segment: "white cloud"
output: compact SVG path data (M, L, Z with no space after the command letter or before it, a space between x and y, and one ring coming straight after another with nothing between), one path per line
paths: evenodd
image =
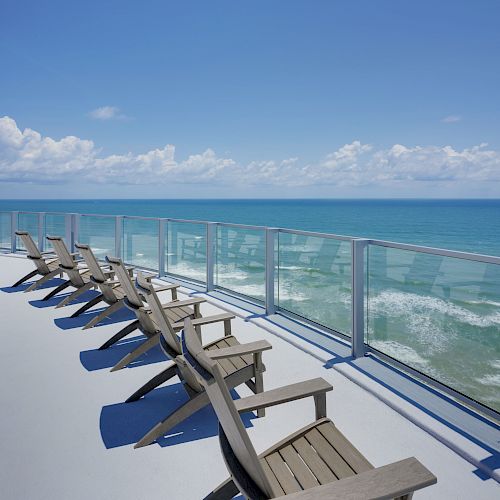
M88 113L88 116L94 119L101 120L124 119L128 117L120 112L120 108L112 106L104 106L95 109Z
M454 123L458 122L462 120L462 117L458 115L450 115L441 119L441 122L446 123Z
M312 189L333 187L341 194L346 189L352 193L355 188L377 194L377 189L397 196L401 189L412 190L425 195L427 187L439 186L444 190L459 184L466 188L471 185L487 187L490 194L500 195L500 153L483 144L460 150L447 146L408 146L396 144L388 148L378 149L356 140L314 162L303 163L296 157L279 160L256 160L243 164L231 158L219 157L212 148L181 160L175 159L175 146L169 145L140 154L131 154L102 156L100 151L92 141L69 136L56 141L30 129L20 130L14 120L4 116L0 121L0 181L44 183L73 181L138 185L172 185L189 184L214 185L240 188L270 186L279 189L308 187Z

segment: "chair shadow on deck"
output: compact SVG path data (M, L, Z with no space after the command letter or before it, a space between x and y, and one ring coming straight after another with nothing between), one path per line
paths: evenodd
M37 308L45 308L54 307L65 298L71 294L75 290L71 290L71 292L67 293L60 293L53 297L47 300L41 300L41 299L29 301L29 304ZM80 304L87 302L91 300L96 297L99 293L93 290L89 290L78 297L73 301L68 304L68 306Z
M0 290L6 293L15 293L22 292L32 285L36 280L35 281L31 281L23 283L16 287L9 286L0 288ZM40 287L35 290L41 290L50 288L54 288L62 284L65 280L58 278L53 278L40 286Z
M126 355L138 346L145 341L145 336L140 335L131 338L122 340L107 349L101 350L96 349L80 352L80 362L87 371L93 371L103 369L111 368ZM136 359L126 367L130 368L162 362L167 360L159 345L157 345Z
M105 309L101 307L97 309L92 309L74 318L68 317L58 318L53 321L59 329L66 330L76 328L81 328L87 324L91 319L103 311ZM137 318L134 313L127 308L123 307L110 316L105 318L93 327L95 328L101 326L113 324L128 321L132 321ZM89 333L93 330L89 328ZM90 297L89 300L94 297Z
M107 449L134 444L146 434L150 429L167 415L177 409L189 399L181 383L177 383L155 389L144 398L132 403L120 403L104 406L101 411L100 420L100 432L104 444ZM211 405L207 405L172 429L169 434L158 439L156 443L163 447L172 446L186 442L199 440L218 435L218 420ZM242 417L245 427L252 427L252 419L257 417L252 413L244 413ZM233 389L232 398L239 399L238 394Z

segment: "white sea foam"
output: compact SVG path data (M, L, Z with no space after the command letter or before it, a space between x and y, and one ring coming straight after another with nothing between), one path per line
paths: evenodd
M490 361L490 366L496 369L500 370L500 359L498 359Z
M428 366L429 361L420 356L415 350L408 346L399 343L393 340L373 340L369 343L376 349L379 350L396 359L408 365L423 368Z
M482 376L484 377L476 378L475 380L482 384L496 387L500 387L500 373L496 373L498 374L489 374Z

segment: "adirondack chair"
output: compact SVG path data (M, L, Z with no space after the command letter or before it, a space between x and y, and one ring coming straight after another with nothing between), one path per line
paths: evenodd
M90 279L90 272L82 263L77 261L75 257L78 254L71 254L67 248L62 238L58 236L47 236L47 240L51 243L60 261L59 265L60 269L67 275L69 279L45 296L42 300L47 300L56 295L63 290L70 286L76 289L76 290L62 299L55 307L60 308L70 303L84 293L89 290L96 288L96 286ZM109 270L104 273L110 274Z
M105 259L110 264L115 275L120 284L125 296L123 299L124 304L135 313L137 319L113 336L98 349L104 349L110 346L137 328L146 336L146 339L135 349L122 358L111 370L112 372L123 368L140 356L158 344L159 340L159 329L152 316L151 310L145 307L142 299L134 285L127 269L120 258L106 256ZM201 316L200 311L200 304L206 301L202 298L191 298L182 301L176 300L161 305L171 321L175 323L182 320L186 317L198 318Z
M255 500L275 498L286 495L291 499L302 500L323 499L410 498L414 491L436 483L436 477L413 457L375 469L368 461L347 439L326 416L326 392L331 390L332 386L321 378L290 385L233 401L225 381L217 356L217 351L211 352L204 349L190 320L186 318L181 343L186 364L200 380L219 420L219 437L222 454L231 477L208 495L205 500L229 499L240 492L247 498ZM238 414L288 402L306 397L314 397L316 413L315 421L282 440L258 456Z
M83 328L84 330L92 327L96 325L104 319L125 306L123 301L125 294L119 280L113 280L109 275L105 275L102 268L89 245L77 243L74 245L79 251L85 262L91 274L90 279L100 290L102 295L99 296L85 304L70 316L75 317L102 301L109 305L108 307L89 321ZM172 300L177 300L177 291L178 285L168 283L156 288L157 292L171 290ZM127 270L132 277L133 267L128 267Z
M164 310L154 289L151 284L147 282L142 274L138 272L135 284L145 297L159 327L161 331L160 345L165 354L171 361L166 369L150 380L130 397L127 402L135 401L163 383L176 375L181 379L190 398L185 404L157 424L142 438L136 443L135 448L149 445L176 425L209 403L209 401L197 376L193 376L192 371L186 369L186 363L183 357L179 337L176 333L184 327L183 321L173 324ZM231 333L231 321L235 315L225 313L192 320L191 323L201 337L201 326L213 323L224 322L224 336L203 346L208 352L217 351L224 376L225 382L229 388L233 388L245 383L253 392L257 394L263 391L263 374L265 370L262 360L262 352L273 347L265 340L242 345ZM258 410L258 417L264 416L264 410Z
M16 287L28 280L40 274L42 277L28 287L25 291L26 292L34 290L46 282L58 275L62 277L63 273L59 266L59 261L53 252L40 252L29 233L25 231L16 231L16 235L21 238L27 251L27 258L32 261L36 268L36 269L27 274L11 286Z

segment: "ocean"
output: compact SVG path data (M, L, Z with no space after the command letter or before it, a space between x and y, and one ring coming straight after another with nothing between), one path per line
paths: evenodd
M366 340L373 347L489 406L500 412L500 265L486 264L370 245L366 260ZM286 228L386 240L500 256L500 200L0 200L0 212L13 210L158 217L225 222ZM346 334L350 335L350 244L346 242L280 232L276 247L276 302L280 307ZM264 300L264 231L219 227L216 237L216 284L258 300ZM201 281L205 279L205 226L182 223L169 223L165 229L165 270L173 274ZM125 219L123 225L122 256L128 262L153 268L158 266L158 227L157 222ZM80 240L91 244L101 257L114 251L114 221L110 218L83 217L80 221ZM48 214L45 223L47 232L64 234L64 220ZM22 215L19 225L35 233L35 219Z

